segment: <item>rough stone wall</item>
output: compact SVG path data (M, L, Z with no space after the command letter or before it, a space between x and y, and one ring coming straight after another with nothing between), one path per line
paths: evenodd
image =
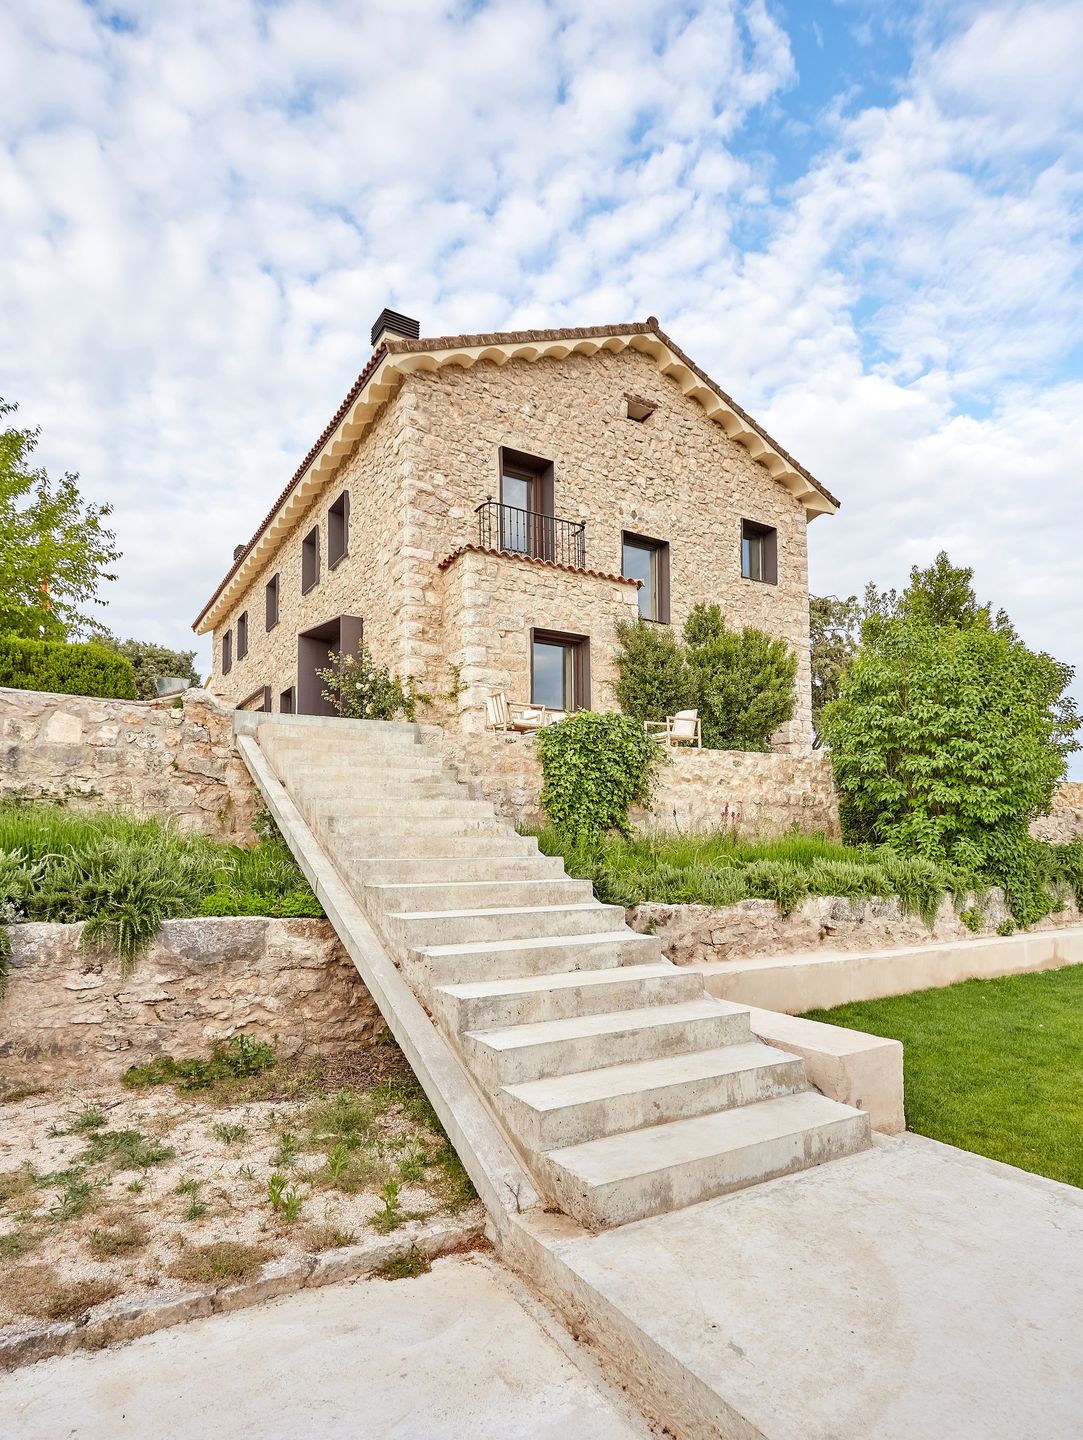
M688 832L715 830L729 823L747 834L778 835L796 828L801 832L824 831L833 837L838 835L838 813L829 758L821 751L799 754L706 751L673 751L660 768L649 811L632 812L637 829ZM534 736L490 732L468 733L426 725L425 736L438 744L460 780L471 782L477 793L491 800L502 815L516 823L533 826L544 822L539 799L543 779Z
M176 1056L205 1054L212 1043L241 1032L277 1042L285 1054L339 1054L372 1041L383 1021L327 920L245 918L168 920L127 977L115 957L80 948L81 925L27 924L8 927L12 942L7 991L0 1003L0 1076L5 1090L26 1082L26 1076L58 1079L88 1073L115 1075L162 1052Z
M231 711L202 691L188 691L179 708L170 701L134 702L0 688L0 793L61 798L99 808L124 808L143 815L171 818L182 831L198 832L244 844L253 839L251 824L258 802L254 786L233 745Z
M813 951L863 951L969 940L996 934L997 926L1011 918L1002 892L992 889L981 904L983 923L980 931L972 932L960 919L950 899L943 900L931 928L917 915L906 914L896 898L858 900L836 897L810 897L788 916L781 915L773 900L748 900L726 907L646 903L628 909L628 922L635 930L660 936L663 951L674 963L682 965ZM1083 916L1072 901L1064 909L1028 927L1028 933L1083 924Z
M214 687L236 702L269 683L275 698L296 679L296 632L344 613L360 615L377 657L438 695L448 691L448 619L440 560L477 538L476 507L489 496L499 498L499 447L520 449L554 463L556 515L586 524L586 563L592 570L619 575L623 529L670 544L671 617L678 629L697 600L717 601L732 625L756 624L790 643L799 660L795 719L776 737L776 749L808 750L811 742L806 526L804 508L643 354L629 351L437 369L408 376L342 471L300 521L227 618L231 630L243 608L249 613L249 654L224 679L220 673L223 625L215 631ZM740 529L743 518L773 526L778 532L778 585L744 580L740 573ZM327 509L346 486L351 494L350 555L330 574L326 568ZM322 582L306 596L300 596L301 539L318 519L324 561ZM268 637L264 628L264 585L275 572L281 575L280 622ZM626 392L654 401L658 407L644 423L625 418ZM551 574L571 605L586 595L580 578L556 570ZM506 564L492 573L494 608L516 572ZM592 670L601 671L611 659L612 637L592 647ZM480 648L456 636L456 650ZM606 592L595 588L596 602L607 606ZM581 614L574 633L582 633L587 617Z
M314 500L214 633L213 689L235 705L266 684L272 688L272 710L279 712L282 692L297 685L298 634L342 615L358 616L364 620L365 637L375 654L395 671L402 671L404 660L399 614L408 597L407 574L410 563L404 544L404 472L400 454L413 422L417 398L406 388L379 414L369 433L324 492ZM351 495L347 553L332 569L328 562L328 511L345 490ZM320 579L305 595L301 589L301 543L315 525L320 529ZM266 625L266 584L276 573L279 577L279 621L270 631ZM236 628L239 614L248 611L249 648L244 660L236 657ZM233 635L233 663L229 674L222 674L222 640L227 629Z
M443 629L442 653L448 665L456 667L461 688L456 705L463 729L480 732L486 725L486 699L495 690L503 691L510 700L529 702L531 695L530 628L569 632L586 637L590 644L590 708L616 709L613 687L616 677L612 639L618 619L634 620L637 614L637 588L620 580L569 572L528 559L468 551L461 554L443 574L442 597ZM448 670L440 683L445 691L452 672Z
M1055 843L1067 843L1083 837L1083 782L1064 782L1056 789L1051 813L1033 822L1030 828L1033 836Z

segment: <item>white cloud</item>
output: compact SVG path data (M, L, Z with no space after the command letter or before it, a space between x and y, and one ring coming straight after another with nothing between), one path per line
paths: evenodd
M801 93L786 28L817 22L760 0L713 0L685 12L657 0L352 3L346 0L120 2L126 31L80 0L15 0L0 16L0 227L5 238L0 392L21 401L24 422L44 424L43 456L51 466L79 468L87 493L112 500L125 556L107 617L115 628L180 645L237 543L249 535L367 357L367 325L385 302L420 315L426 332L617 320L655 312L688 350L845 500L842 516L812 529L814 582L845 591L872 577L894 583L941 544L976 565L983 590L1007 606L1033 640L1073 659L1081 594L1070 542L1080 523L1079 384L1071 367L1083 312L1078 240L1083 199L1083 36L1077 0L929 9L910 29L911 65L891 103L860 107L844 81L817 125L787 104ZM794 184L780 186L763 134L785 150L794 134L824 136L823 147ZM748 119L758 123L756 146L743 142Z

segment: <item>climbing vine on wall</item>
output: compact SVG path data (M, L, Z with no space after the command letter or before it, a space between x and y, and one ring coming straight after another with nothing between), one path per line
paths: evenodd
M648 803L653 775L661 755L657 743L647 736L640 721L615 713L601 713L583 710L537 733L537 742L543 770L542 805L556 829L578 842L588 841L612 830L628 833L630 809L633 803Z

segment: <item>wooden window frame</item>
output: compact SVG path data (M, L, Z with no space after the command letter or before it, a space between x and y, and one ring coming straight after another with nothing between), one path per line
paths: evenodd
M280 694L279 701L279 713L286 714L291 714L295 713L296 705L296 692L294 686L290 686Z
M657 615L645 616L640 611L640 617L651 623L670 624L670 547L669 542L635 532L621 531L621 570L624 571L624 549L627 544L653 551L656 568L655 580L657 592Z
M280 592L280 576L277 572L265 586L265 627L268 632L277 626L280 616L279 608Z
M232 631L227 629L222 638L221 645L221 671L223 675L229 674L232 668L233 661L232 644Z
M329 507L327 523L327 553L328 569L333 570L349 553L350 492L345 489Z
M236 658L239 663L247 656L249 647L248 640L248 611L239 614L236 624Z
M561 646L572 651L571 683L572 687L572 704L566 708L566 713L573 713L578 710L590 708L591 690L590 655L590 636L532 627L529 633L530 686L532 705L541 703L535 700L534 649L537 642Z
M741 523L740 538L740 568L742 578L758 584L778 585L778 559L777 530L760 522L743 519ZM762 542L762 575L757 577L746 572L744 560L744 547L746 541L757 540Z
M320 550L320 532L318 524L302 539L301 560L301 594L306 594L318 586L321 577Z

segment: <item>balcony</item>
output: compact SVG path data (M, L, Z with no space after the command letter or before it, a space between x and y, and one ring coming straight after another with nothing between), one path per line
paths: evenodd
M477 507L479 545L487 549L497 550L581 569L585 568L585 522L574 522L554 516L516 508L489 499Z

